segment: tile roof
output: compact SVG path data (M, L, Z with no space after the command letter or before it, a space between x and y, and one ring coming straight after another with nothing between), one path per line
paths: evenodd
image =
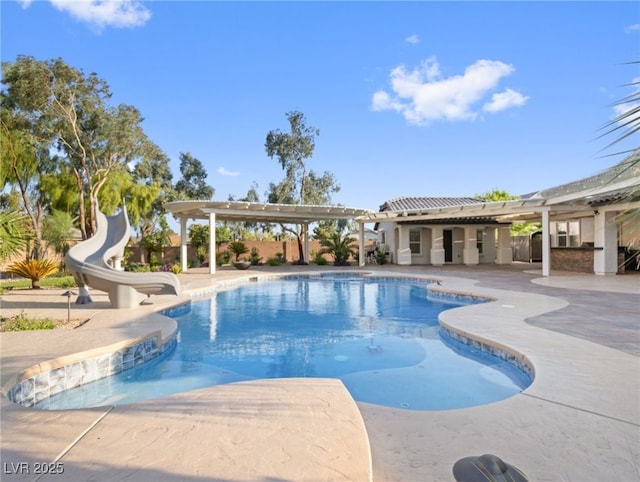
M389 211L411 211L415 210L436 208L456 206L482 203L478 199L466 197L400 197L385 202L380 207L380 212Z
M633 153L617 164L595 175L568 183L543 190L532 197L550 199L565 195L588 193L589 190L605 187L614 183L627 180L640 179L640 149L636 149ZM629 191L633 192L637 190L637 186Z

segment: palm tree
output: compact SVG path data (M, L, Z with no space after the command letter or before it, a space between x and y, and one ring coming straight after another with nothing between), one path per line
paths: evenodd
M2 211L0 214L0 260L8 259L26 249L28 242L30 238L29 231L25 222L26 216L14 211Z
M356 239L347 235L343 237L339 232L335 232L320 238L319 241L323 248L320 252L332 255L334 258L334 266L344 266L348 265L348 260L350 256L355 256L355 251L351 246L356 240Z
M239 258L240 256L249 252L249 250L245 244L243 242L239 241L234 241L229 244L229 251L231 251L235 256L235 260L236 262L240 261Z

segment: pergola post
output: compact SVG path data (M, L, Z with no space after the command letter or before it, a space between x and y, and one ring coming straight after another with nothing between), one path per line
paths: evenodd
M617 228L616 219L617 212L613 211L596 212L595 217L595 230L594 235L595 241L594 262L594 273L597 275L613 275L617 274L618 254Z
M180 217L180 260L181 264L182 272L186 272L188 266L187 253L187 217Z
M365 225L363 222L359 222L359 241L358 239L359 252L358 263L360 267L364 267L366 259L365 250Z
M216 270L216 239L215 232L216 216L214 212L210 212L209 215L209 274L215 274Z
M303 258L302 262L305 264L309 264L309 223L305 223L302 225L304 240Z
M542 209L542 276L550 276L551 263L550 234L550 208L546 207Z

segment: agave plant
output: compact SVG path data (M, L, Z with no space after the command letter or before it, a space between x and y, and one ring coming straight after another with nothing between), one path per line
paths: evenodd
M41 289L40 280L58 271L58 264L50 260L44 259L40 260L32 259L28 259L12 263L6 270L9 273L15 274L31 280L32 284L32 289Z

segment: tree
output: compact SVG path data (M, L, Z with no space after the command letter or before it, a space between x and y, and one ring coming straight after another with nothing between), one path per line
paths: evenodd
M180 200L208 200L212 199L215 192L214 188L206 184L207 173L200 160L187 153L180 153L180 170L182 177L175 185L176 196Z
M506 191L495 188L491 191L487 192L483 194L477 194L474 196L476 199L488 202L503 201L512 200L516 200L520 198L520 196L510 194Z
M321 134L319 130L307 124L303 113L296 111L286 113L290 126L290 133L283 133L278 129L270 131L267 135L265 145L267 153L270 158L277 157L283 169L286 173L286 178L292 181L292 187L298 189L297 204L306 204L305 194L309 191L305 190L307 178L307 171L305 159L312 157L315 146L315 137Z
M73 220L69 213L62 211L54 210L45 220L43 231L43 237L48 245L52 246L57 254L65 255L69 249L72 235Z
M12 257L20 253L26 248L29 238L29 228L25 216L15 211L0 211L0 260L3 261Z
M355 255L355 250L351 245L356 242L356 239L347 235L343 236L340 232L336 231L325 237L321 237L319 241L322 247L321 253L331 254L334 258L334 266L347 266L349 257Z
M506 191L495 188L493 190L482 194L475 194L476 199L489 202L516 200L520 199L520 196L510 194ZM529 235L542 229L541 223L517 223L510 226L510 236Z
M161 218L159 224L159 228L148 234L141 242L141 246L146 252L151 265L153 258L151 257L155 254L160 254L164 252L164 248L170 244L170 235L172 232L165 218Z
M64 168L72 175L78 195L77 212L83 239L90 237L95 230L95 204L101 190L113 172L146 155L148 151L156 149L141 128L142 116L135 107L122 104L115 107L109 105L111 93L107 84L94 73L87 75L58 59L37 62L33 57L19 56L15 63L3 63L3 82L9 87L2 94L2 107L11 111L14 116L29 124L29 131L39 144L47 146L46 152L56 151L58 160L66 164Z
M172 184L172 174L170 170L168 157L158 149L139 161L132 170L131 176L132 182L125 195L128 211L132 225L139 231L141 247L147 243L147 238L162 238L164 234L158 232L158 226L167 225L166 212L164 208L164 203L174 198L175 194ZM151 245L155 244L152 240Z
M224 223L232 232L235 239L245 239L250 232L257 233L259 229L263 232L271 232L271 226L266 223L248 222L230 222L228 221ZM259 203L260 201L258 191L258 184L254 181L244 197L238 198L232 195L229 196L228 200L232 202L244 202Z
M2 111L0 117L0 164L2 168L0 178L2 191L7 185L19 192L20 200L19 208L29 222L32 235L25 246L27 258L39 259L43 257L44 251L42 235L44 218L46 214L45 200L42 185L43 180L47 173L51 172L54 166L46 149L30 131L31 125L30 121L16 111L6 107L7 102L3 96L2 101Z
M285 133L278 129L270 131L266 137L265 148L268 156L272 159L276 157L285 173L284 179L278 184L270 183L268 194L268 202L272 203L293 204L324 204L329 203L331 194L340 190L333 175L326 171L321 177L311 170L307 170L306 159L312 157L315 146L315 137L319 135L319 130L308 125L303 113L296 111L286 113L290 126L290 133ZM302 228L299 224L295 229L281 224L281 229L295 235L298 241L299 257L301 263L304 258L304 254L302 238Z

